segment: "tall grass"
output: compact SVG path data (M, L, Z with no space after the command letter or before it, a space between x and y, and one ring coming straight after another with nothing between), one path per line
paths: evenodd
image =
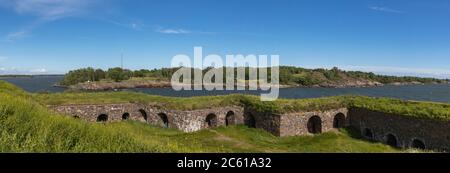
M52 114L40 105L32 103L29 99L16 97L8 94L0 93L2 100L0 103L0 127L1 131L0 142L0 151L5 152L99 152L112 152L133 151L137 152L152 151L156 149L137 141L128 134L113 127L99 124L90 124L86 122Z

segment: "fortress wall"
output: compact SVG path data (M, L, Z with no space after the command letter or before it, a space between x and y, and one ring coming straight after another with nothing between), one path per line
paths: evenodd
M386 113L359 108L351 108L349 112L349 119L350 125L360 130L362 135L368 139L385 143L393 142L389 140L388 134L392 134L396 138L397 142L396 146L399 147L406 148L413 147L414 140L423 142L426 149L434 149L446 151L450 151L450 121L441 121L422 119Z
M155 125L172 128L176 128L185 132L192 132L211 127L238 124L244 124L244 111L243 107L233 106L218 108L202 109L189 111L169 110L160 109L156 107L149 105L129 103L125 104L115 104L93 105L73 105L49 106L49 108L59 113L66 115L83 119L92 122L98 122L100 114L107 115L107 119L103 121L106 122L123 121L125 112L129 114L128 120L132 120L144 122ZM208 115L214 115L209 119L207 120Z
M261 112L254 110L250 108L245 108L244 120L244 124L250 127L259 128L271 133L276 136L280 136L280 125L281 127L280 120L281 116L279 115L266 112Z
M223 126L227 126L227 116L231 112L235 115L231 115L228 119L228 125L243 124L244 122L244 110L242 107L233 106L218 108L202 109L189 111L169 110L158 110L161 112L169 116L169 127L179 129L185 132L193 132L204 129L212 127ZM216 118L211 118L208 124L207 119L209 115ZM160 122L161 120L156 121ZM233 118L229 118L232 116Z
M138 121L145 122L145 119L142 114L139 110L144 108L143 106L135 104L127 103L129 104L109 104L87 105L75 105L53 106L49 106L49 108L59 113L70 116L83 119L92 122L96 122L99 115L104 114L108 116L106 121L109 122L117 121L121 121L124 113L129 113L129 119Z
M311 134L315 132L308 130L308 123L312 117L316 116L320 117L320 121L316 121L321 124L315 124L321 126L314 129L320 129L320 132L316 132L319 133L326 132L330 131L334 129L335 117L339 114L345 118L340 119L339 125L341 126L338 128L344 127L348 125L347 114L348 110L345 108L340 109L336 109L324 111L304 112L289 113L281 116L280 135L278 136L298 136Z
M394 146L406 148L413 147L422 147L435 150L450 151L450 121L443 121L429 120L374 111L358 108L345 108L322 111L302 112L290 113L281 115L265 112L259 112L250 108L245 108L237 106L231 106L219 108L210 108L186 111L162 109L154 106L134 103L128 103L124 104L80 105L49 106L49 108L61 114L80 118L91 122L95 122L99 121L99 115L107 115L107 119L101 119L105 122L123 121L125 112L129 115L126 119L144 122L159 126L178 129L187 132L193 132L204 129L220 126L239 124L244 124L248 126L263 129L271 133L276 136L297 136L327 132L339 128L350 126L359 130L367 139L386 143Z

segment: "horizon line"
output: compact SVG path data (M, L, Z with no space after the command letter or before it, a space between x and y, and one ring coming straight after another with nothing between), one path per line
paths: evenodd
M312 70L323 69L329 70L336 67L340 70L347 72L356 72L373 73L376 75L386 76L403 77L409 77L430 78L446 80L450 80L450 70L448 74L444 72L439 74L435 73L417 73L415 74L410 71L391 71L375 70L375 66L331 66L306 66L300 67L302 66L288 65L280 65L277 67L288 67L303 68L308 70ZM35 73L28 71L16 71L16 73L2 73L1 74L2 70L0 70L0 77L11 76L63 76L71 71L86 68L100 69L106 71L112 68L120 68L122 67L112 67L106 68L86 67L81 68L75 68L71 70L67 70L66 72L55 72L55 71L47 73L45 72L39 73ZM166 68L181 68L182 66L178 67L168 67L148 68L121 68L123 69L134 71L141 70L160 70ZM232 67L223 66L218 68L249 68L248 66ZM404 70L408 68L394 67L389 67L390 70L395 69L395 68ZM275 66L269 66L267 67L249 67L252 68L270 68ZM363 70L362 67L367 67L367 69L373 69L371 70ZM382 69L386 69L388 67L379 67ZM199 69L193 67L186 67L190 68ZM206 67L201 70L209 68L210 67ZM411 71L414 68L409 68ZM449 75L446 77L444 76Z

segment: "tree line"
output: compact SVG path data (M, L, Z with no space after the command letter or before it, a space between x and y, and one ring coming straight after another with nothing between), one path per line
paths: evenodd
M95 69L91 67L69 71L64 78L60 83L61 85L68 86L76 84L90 81L91 82L105 80L110 80L116 82L125 81L123 80L128 80L133 77L152 77L160 79L170 79L173 73L179 69L173 68L168 68L148 70L147 69L135 70L135 71L127 69L123 69L119 67L111 68L107 70L99 69Z
M386 84L397 82L413 82L415 81L425 83L430 83L434 82L439 83L448 82L448 80L444 80L432 78L408 77L403 77L379 75L370 72L352 71L345 71L335 67L331 69L307 69L298 67L284 66L280 66L279 69L280 74L279 77L280 84L310 86L327 82L333 82L347 80L366 80L375 81ZM108 80L116 82L124 81L134 77L138 78L149 77L161 80L170 80L173 74L181 68L165 68L148 70L148 69L135 70L123 69L118 67L105 70L89 67L70 71L66 74L64 79L60 83L61 85L68 86L80 83L91 81L91 82L96 81ZM251 68L247 67L245 70L245 77L248 81ZM200 71L204 74L213 68L207 68ZM271 68L267 68L269 80L270 81ZM233 68L236 75L238 68ZM222 68L225 75L226 68ZM192 71L201 69L191 69ZM224 81L226 81L224 74Z

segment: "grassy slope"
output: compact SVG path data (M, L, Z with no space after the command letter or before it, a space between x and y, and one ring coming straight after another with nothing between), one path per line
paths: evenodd
M328 133L316 136L277 138L266 132L258 129L252 129L242 126L224 127L187 134L171 129L164 129L137 122L121 122L106 124L95 124L68 117L60 116L50 112L43 106L37 103L33 97L9 84L0 80L0 152L400 152L385 145L363 141L350 137L353 134L346 131Z
M405 101L396 99L388 98L380 98L358 97L350 97L348 101L352 107L353 106L378 111L389 113L400 114L404 116L409 116L418 118L433 119L433 120L446 121L450 122L450 104L430 102Z
M133 92L91 92L87 93L83 92L76 92L74 93L34 94L32 95L37 101L46 105L55 105L78 104L97 104L120 103L144 103L157 105L167 107L165 108L180 110L190 110L202 108L223 106L232 105L238 105L238 98L243 96L237 95L209 97L178 98L158 96L154 96L141 93Z

